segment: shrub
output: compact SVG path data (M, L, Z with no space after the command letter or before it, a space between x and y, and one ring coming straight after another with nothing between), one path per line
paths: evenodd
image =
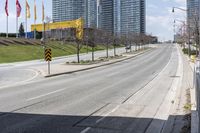
M192 55L196 55L197 54L198 55L200 53L195 50L190 50L190 54ZM188 48L183 48L182 50L184 54L188 54Z

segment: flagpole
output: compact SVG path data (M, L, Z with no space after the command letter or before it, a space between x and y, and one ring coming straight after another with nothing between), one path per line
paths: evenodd
M19 36L18 31L18 16L16 19L16 38L20 37Z
M6 38L8 38L8 15L7 18L7 33Z
M36 39L36 20L34 20L34 39Z
M18 38L18 21L17 8L17 4L16 6L16 38Z
M42 17L43 29L43 38L44 40L44 36L45 32L44 34L45 30L45 26L44 15L44 0L42 0Z
M25 38L27 38L27 1L25 0L25 17L26 29Z
M34 1L34 39L36 39L36 5L35 0Z

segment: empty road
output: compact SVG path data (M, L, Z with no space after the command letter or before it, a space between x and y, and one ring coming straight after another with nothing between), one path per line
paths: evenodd
M176 88L179 84L181 68L180 54L176 45L170 44L163 45L160 45L155 49L134 58L122 62L107 66L87 71L74 73L73 74L50 78L37 80L20 85L0 88L0 133L156 133L167 132L165 125L167 119L174 116L169 116L169 112L170 108Z

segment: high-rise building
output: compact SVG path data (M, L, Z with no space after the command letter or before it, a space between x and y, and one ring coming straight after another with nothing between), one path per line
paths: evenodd
M57 22L60 21L72 20L77 19L83 16L84 14L84 7L83 0L52 0L53 4L52 3L53 15L53 20Z
M114 14L113 20L114 18L113 22L114 21L113 23L114 29L113 29L115 34L118 35L122 34L121 33L121 1L119 0L114 0L113 3L114 1L113 5L114 3L113 16Z
M145 33L145 0L121 0L121 34L127 34L131 32L132 33Z
M195 26L195 22L198 21L199 21L200 13L200 0L187 0L187 12L188 10L187 14L187 18L188 24L191 28Z
M122 34L124 35L130 33L145 33L145 24L146 26L145 17L146 13L145 12L145 0L100 0L100 20L101 24L100 28L116 34Z
M108 32L113 33L113 20L114 22L113 17L113 0L100 0L99 3L99 22L100 24L98 28L99 28Z
M141 33L146 33L146 1L144 0L140 0L140 22L141 26L140 28L141 32L140 30Z
M97 27L97 0L84 0L84 8L85 6L84 12L86 27L95 28Z
M53 21L57 22L61 21L65 21L79 19L77 18L83 17L85 21L85 27L96 27L97 25L97 0L52 0L53 4Z
M79 19L77 18L83 17L85 21L85 27L99 28L108 32L120 35L120 34L137 33L145 33L145 0L52 0L53 2L53 20L56 21L61 21Z

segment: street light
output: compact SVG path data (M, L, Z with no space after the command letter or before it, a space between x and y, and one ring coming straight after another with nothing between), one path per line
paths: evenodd
M190 26L188 21L188 54L190 58ZM178 7L173 7L172 9L172 13L174 13L176 8L177 9L178 9L187 13L188 11L188 9L186 9Z
M175 11L175 9L179 9L179 10L187 12L188 10L183 8L177 7L173 7L172 10L173 14Z

